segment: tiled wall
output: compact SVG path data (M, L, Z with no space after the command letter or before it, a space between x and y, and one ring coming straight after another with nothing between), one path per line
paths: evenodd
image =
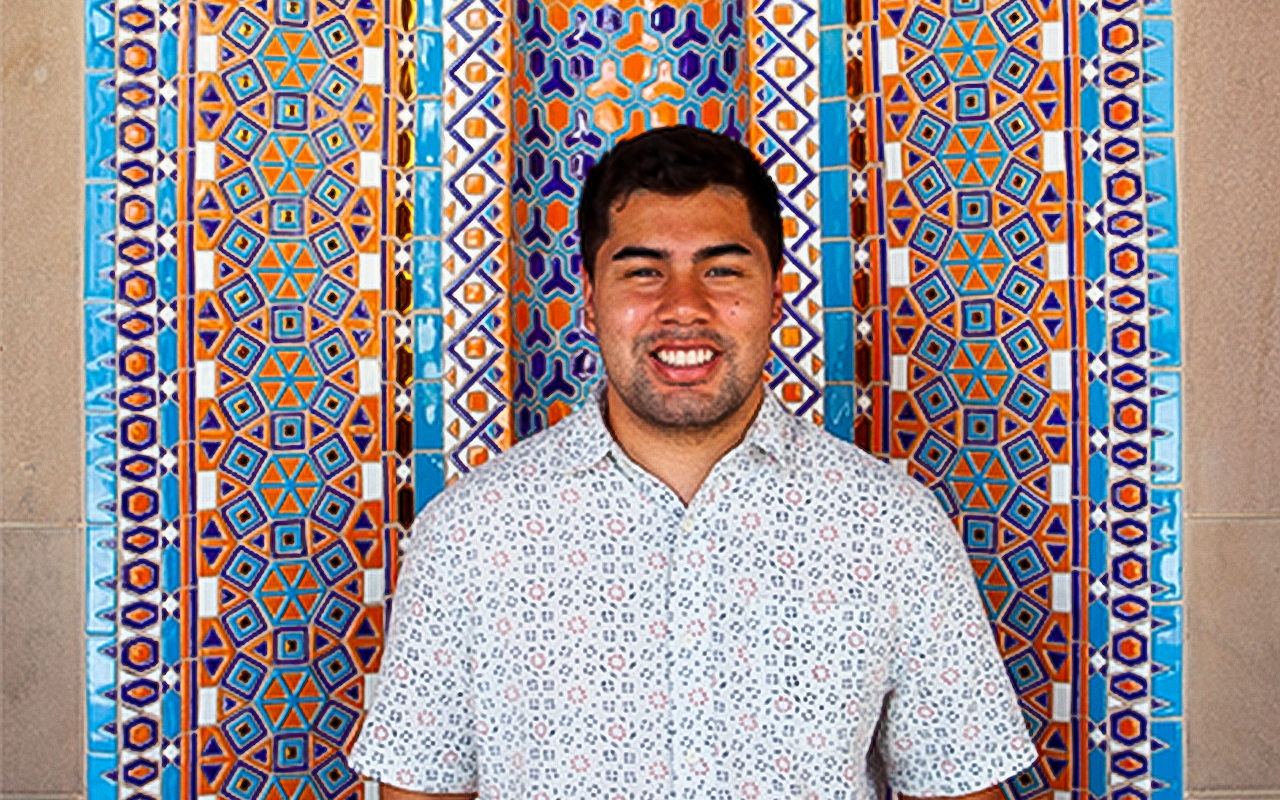
M1167 674L1152 676L1157 704L1134 709L1152 728L1119 736L1148 741L1151 770L1177 795L1182 766L1180 740L1186 734L1187 786L1197 791L1280 790L1275 744L1275 682L1270 665L1279 647L1266 622L1276 581L1273 543L1280 508L1264 449L1280 432L1273 408L1280 392L1273 290L1278 282L1269 192L1277 180L1263 131L1272 125L1267 32L1279 20L1261 5L1190 3L1145 5L1142 67L1152 77L1143 90L1143 150L1150 270L1141 285L1153 306L1175 313L1151 315L1153 460L1168 467L1151 475L1149 563L1155 580L1153 661L1176 669L1185 663L1190 688L1185 702ZM95 43L117 36L100 4L14 2L0 12L4 73L0 241L2 319L0 547L0 795L80 795L86 749L91 779L101 780L116 758L119 728L108 727L118 704L82 705L87 630L90 697L104 697L115 677L93 671L118 659L105 618L80 616L86 575L113 576L120 565L82 516L116 503L121 488L95 482L94 462L117 416L95 370L113 372L119 346L102 313L114 288L79 270L106 241L67 234L97 212L115 213L110 164L92 155L111 151L113 87L103 85L112 61L95 55ZM454 177L462 194L472 187L446 164L441 136L472 137L442 81L444 36L459 25L428 1L388 27L399 43L387 67L392 76L413 75L412 87L390 80L409 114L382 132L399 140L408 130L416 147L385 162L386 174L409 185L378 211L394 220L401 197L412 206L407 230L386 229L386 287L411 270L410 302L385 292L382 362L393 376L404 344L412 367L403 404L389 385L388 406L415 422L411 441L386 448L386 485L424 499L440 485L454 440L435 438L443 393L459 389L438 354L450 310L431 287L453 273L441 189ZM879 32L902 24L890 2L859 19L848 18L843 3L824 3L816 23L823 51L861 57L871 103L859 103L845 74L820 74L814 101L823 147L813 168L820 171L821 264L794 264L798 292L820 274L827 329L826 424L852 438L861 412L870 446L893 458L876 391L895 396L890 362L869 364L871 380L859 377L852 330L872 342L889 331L875 326L876 301L858 307L857 270L888 256L890 231L876 223L876 179L888 162L875 148L859 161L855 134L875 123L885 63ZM1092 549L1090 591L1094 603L1124 603L1124 596L1096 585L1105 558ZM110 608L118 590L90 581L87 595L93 608ZM1105 27L1111 9L1088 3L1081 18ZM776 17L751 35L787 36ZM1108 768L1108 754L1094 749L1091 774ZM1177 568L1180 555L1188 562L1185 592ZM1174 333L1181 303L1185 348ZM753 69L775 75L779 65L760 61ZM1179 95L1175 115L1170 113L1175 70ZM85 452L90 460L88 483L79 481ZM815 340L796 333L790 352ZM1097 275L1084 274L1080 290L1097 286ZM91 430L80 437L82 401ZM158 42L162 63L176 45ZM1260 118L1242 127L1240 108ZM1186 658L1180 654L1185 599ZM791 373L779 362L779 391ZM417 466L401 479L398 463ZM785 127L795 116L765 120ZM898 52L906 71L914 56ZM1126 479L1111 471L1111 488Z

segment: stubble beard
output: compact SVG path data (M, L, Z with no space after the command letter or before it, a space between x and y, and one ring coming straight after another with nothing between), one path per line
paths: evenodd
M630 357L632 368L626 380L618 381L611 374L609 379L614 391L631 412L650 426L687 434L694 434L714 429L728 419L746 403L755 385L742 375L736 347L731 341L715 333L690 332L679 334L655 334L639 339L632 347ZM682 340L710 341L719 352L721 377L719 387L709 399L678 392L675 396L663 396L646 370L650 354L659 341L677 341Z

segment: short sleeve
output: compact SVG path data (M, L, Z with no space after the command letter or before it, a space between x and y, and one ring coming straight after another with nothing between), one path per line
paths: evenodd
M478 779L473 740L474 721L471 694L469 614L457 584L451 578L449 555L440 548L445 541L431 523L430 506L416 521L404 555L403 566L396 589L379 679L373 693L373 702L350 756L351 767L364 776L407 790L430 793L457 793L474 791Z
M898 614L900 630L899 647L895 657L895 679L880 733L879 747L890 785L902 794L914 796L955 796L983 790L1031 765L1037 757L973 578L973 571L958 535L931 497L926 499L927 508L893 544L902 566Z

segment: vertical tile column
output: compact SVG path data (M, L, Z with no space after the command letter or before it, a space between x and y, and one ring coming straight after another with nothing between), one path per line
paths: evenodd
M593 339L582 326L581 285L583 280L577 238L577 205L582 181L591 165L619 140L654 127L683 123L725 132L740 139L744 136L747 86L742 0L720 3L686 1L622 10L604 3L580 4L548 0L521 4L514 22L515 68L512 77L514 169L511 186L516 271L512 288L514 315L516 433L522 437L554 424L582 400L601 368Z
M839 171L819 172L822 168L819 99L840 95L840 86L832 87L820 63L829 46L820 34L822 23L818 8L809 3L786 0L764 0L753 5L748 14L751 99L749 138L753 149L778 185L783 217L783 260L781 271L784 299L783 318L773 332L772 358L766 365L766 381L789 410L822 425L824 420L823 379L826 354L823 349L823 237L848 237L845 209L849 193L847 185L838 185Z
M443 81L441 151L441 244L440 283L444 469L449 481L506 449L512 442L510 294L512 259L510 196L512 138L509 85L511 74L511 0L442 0ZM429 345L420 339L417 351L429 360Z

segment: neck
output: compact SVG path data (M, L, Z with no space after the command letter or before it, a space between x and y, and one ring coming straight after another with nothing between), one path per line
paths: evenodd
M758 383L745 402L727 418L710 427L677 427L656 425L635 414L615 392L611 384L606 386L604 419L615 440L631 460L667 485L688 505L716 463L743 440L763 401L763 383Z

